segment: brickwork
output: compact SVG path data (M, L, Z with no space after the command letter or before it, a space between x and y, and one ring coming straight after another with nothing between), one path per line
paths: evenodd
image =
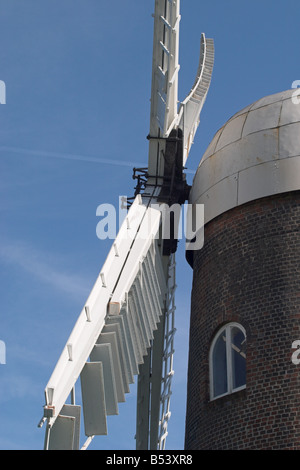
M300 190L259 200L235 208L211 221L205 228L205 241L203 249L194 253L193 267L194 271L191 312L190 339L186 426L186 449L300 449L300 365L294 365L291 360L293 340L300 339ZM236 321L245 327L247 336L246 389L212 401L209 395L209 348L214 335L224 323Z

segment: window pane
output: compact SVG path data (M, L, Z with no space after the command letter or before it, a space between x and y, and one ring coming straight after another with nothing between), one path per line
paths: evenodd
M233 390L246 384L246 340L244 335L242 331L236 327L231 328L231 347L232 369L232 382Z
M214 397L218 396L227 392L227 371L226 348L226 343L225 330L219 337L216 342L213 351L212 361L213 373L213 395Z

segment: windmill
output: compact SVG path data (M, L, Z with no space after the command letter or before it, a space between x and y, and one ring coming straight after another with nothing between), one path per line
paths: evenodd
M45 389L44 415L39 425L46 427L44 449L86 449L95 436L108 434L107 416L118 414L118 403L125 402L125 394L129 392L129 386L138 376L136 449L164 449L170 412L171 385L173 373L175 294L176 285L175 272L175 255L178 239L178 218L171 207L181 207L188 198L189 190L185 177L184 168L199 122L199 116L209 88L214 60L214 42L201 34L200 59L195 82L188 96L178 107L178 93L180 0L155 0L151 103L148 168L134 169L134 177L138 182L128 212L103 266L89 295ZM87 440L80 446L81 407L83 412L84 430ZM78 380L81 386L81 405L76 403L75 386Z

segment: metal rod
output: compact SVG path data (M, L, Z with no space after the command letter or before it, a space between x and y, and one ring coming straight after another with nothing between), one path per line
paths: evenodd
M92 441L94 437L95 436L89 436L81 448L81 450L87 450L88 447Z

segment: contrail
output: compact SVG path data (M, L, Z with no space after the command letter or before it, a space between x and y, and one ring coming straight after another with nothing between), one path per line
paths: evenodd
M61 159L71 160L103 164L113 165L120 166L127 166L131 167L135 166L144 167L146 166L145 162L132 162L121 160L107 159L88 156L73 154L68 154L53 152L49 152L41 150L26 149L14 147L2 146L0 148L0 152L7 152L23 154L24 155L45 157Z
M6 152L24 154L22 155L36 156L69 160L100 164L131 167L147 167L147 164L144 162L131 162L122 160L108 159L81 155L75 154L69 154L53 152L49 152L41 150L26 149L22 148L7 146L0 146L0 152ZM186 169L185 172L193 175L196 171Z

